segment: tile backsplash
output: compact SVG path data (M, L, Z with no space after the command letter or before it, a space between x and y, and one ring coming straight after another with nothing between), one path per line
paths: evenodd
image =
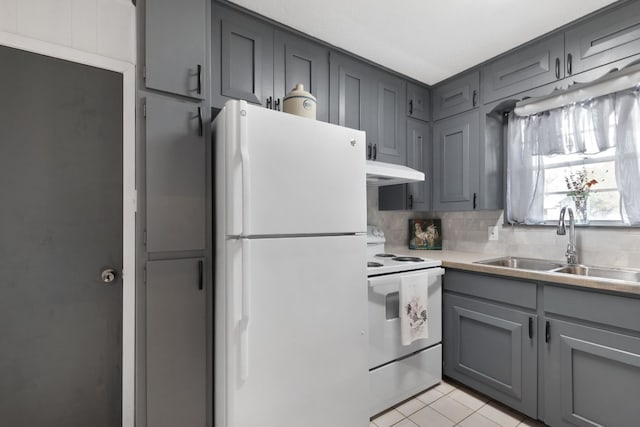
M368 224L380 226L385 233L388 246L407 246L409 237L408 222L409 218L438 218L442 219L443 249L483 253L493 256L511 255L564 260L569 235L558 236L554 227L536 226L531 227L503 225L503 211L439 212L378 211L378 191L374 188L368 188L367 195L368 208L367 213ZM640 268L640 229L580 228L576 229L579 262L593 265L626 266ZM488 240L488 227L498 227L498 240L492 241Z

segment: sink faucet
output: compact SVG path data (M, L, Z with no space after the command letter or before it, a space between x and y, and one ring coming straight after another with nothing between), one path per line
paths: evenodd
M569 224L570 228L569 235L569 241L565 255L567 259L568 264L578 264L577 256L576 243L576 239L574 225L574 215L573 210L569 207L563 207L560 212L559 222L557 228L557 235L566 235L565 218L565 211L569 210L568 211L569 215Z

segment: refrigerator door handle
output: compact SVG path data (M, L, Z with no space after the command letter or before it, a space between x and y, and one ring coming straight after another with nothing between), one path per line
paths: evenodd
M250 160L248 142L248 136L246 110L241 110L241 116L239 121L240 131L240 151L242 167L242 235L246 236L250 235L250 214L251 210L250 206L251 202L250 173Z
M251 276L250 269L250 246L251 242L247 239L242 239L242 307L240 325L240 378L243 382L247 380L249 375L249 331L250 305Z

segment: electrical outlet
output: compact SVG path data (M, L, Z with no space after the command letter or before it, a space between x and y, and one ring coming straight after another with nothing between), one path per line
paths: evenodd
M488 229L488 240L492 241L496 241L499 240L499 227L497 226L489 226Z

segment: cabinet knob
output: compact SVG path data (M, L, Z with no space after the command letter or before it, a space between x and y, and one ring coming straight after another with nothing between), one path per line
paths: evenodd
M410 210L413 209L413 195L409 195L409 208Z
M473 90L472 97L472 103L473 107L476 107L477 103L477 90Z
M560 77L560 58L556 58L555 63L555 73L556 79L559 79Z
M101 280L106 284L110 284L114 282L117 276L117 274L116 270L111 268L106 268L108 269L104 269L101 273Z
M573 54L569 53L567 55L567 72L570 76L572 73L572 55Z
M271 96L269 96L266 101L266 108L271 109L272 109L272 105L273 99Z
M409 103L409 115L413 115L413 100L410 100Z
M372 155L372 144L368 144L367 147L367 159L371 159Z
M374 144L373 147L373 160L376 160L377 158L377 144Z
M201 77L202 73L202 65L198 64L197 67L197 94L201 94L202 90L202 81Z

